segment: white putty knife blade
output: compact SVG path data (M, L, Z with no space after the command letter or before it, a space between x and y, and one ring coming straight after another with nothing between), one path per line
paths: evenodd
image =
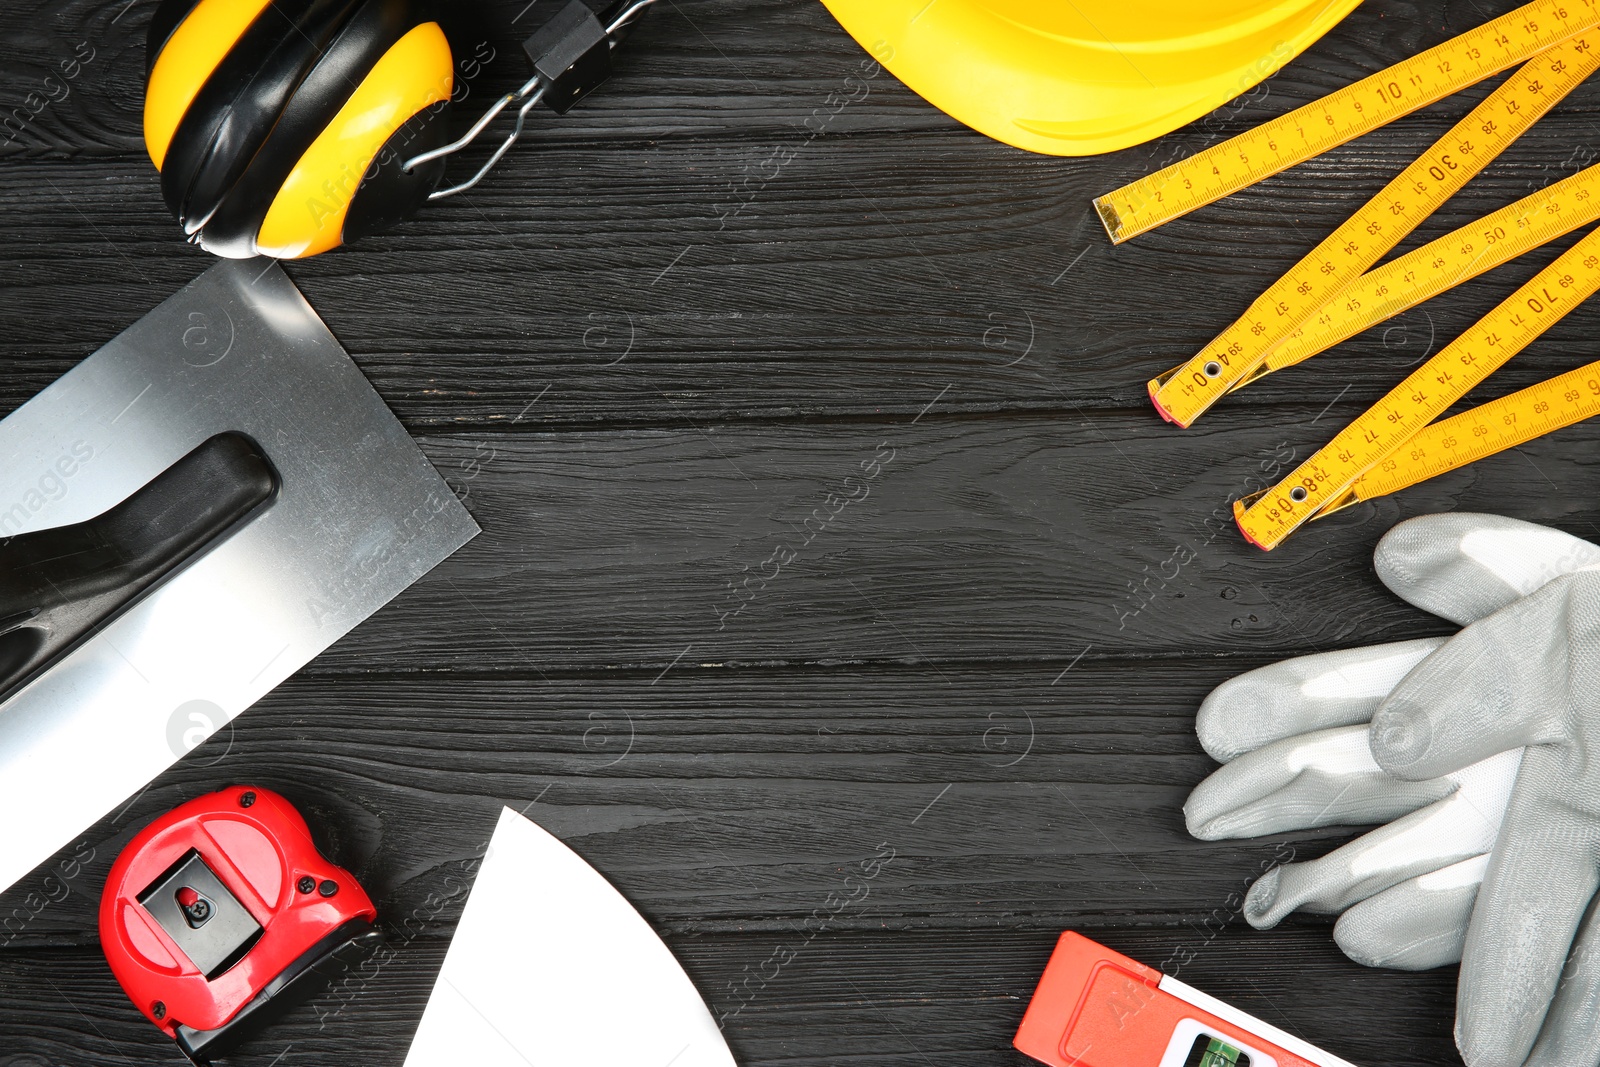
M736 1067L709 1009L682 968L648 923L601 874L555 837L508 807L503 809L405 1063L406 1067L530 1067Z

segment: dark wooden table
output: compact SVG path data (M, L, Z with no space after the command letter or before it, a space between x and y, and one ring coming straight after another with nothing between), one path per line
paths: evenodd
M1223 678L1288 655L1446 631L1387 593L1370 572L1373 542L1399 518L1447 509L1487 510L1600 534L1594 429L1581 427L1320 524L1269 555L1247 547L1220 517L1274 455L1305 454L1570 242L1528 256L1227 403L1188 433L1163 425L1145 402L1144 380L1190 354L1483 94L1470 92L1118 249L1107 243L1088 202L1174 153L1208 144L1510 9L1508 0L1371 0L1245 105L1151 145L1077 161L1023 154L962 128L882 73L864 98L807 127L864 57L816 0L666 0L631 42L615 81L563 121L539 112L530 137L480 189L364 244L288 270L485 528L482 536L69 848L94 854L63 900L38 871L0 897L0 916L26 916L0 939L0 1065L175 1063L177 1052L126 1003L96 945L95 907L109 861L140 825L190 796L243 780L282 790L325 830L327 851L359 874L390 923L399 953L358 996L293 1014L230 1064L400 1064L465 898L458 890L412 935L398 925L459 875L508 801L585 854L653 921L699 984L742 1065L1021 1065L1008 1043L1058 931L1073 927L1151 964L1183 958L1180 977L1361 1064L1452 1065L1453 973L1370 972L1342 959L1322 918L1255 933L1227 905L1285 841L1313 856L1350 837L1347 830L1225 845L1190 840L1178 809L1211 765L1193 740L1193 708ZM0 98L9 113L75 52L92 57L0 154L0 410L10 411L210 263L178 239L140 140L143 35L155 3L19 0L0 13ZM1596 160L1600 86L1588 86L1524 138L1403 246L1412 247ZM471 83L470 111L520 78L514 0L452 27L465 54L498 55ZM1595 310L1584 308L1496 377L1502 393L1594 358ZM895 856L869 891L825 924L805 922L880 847Z

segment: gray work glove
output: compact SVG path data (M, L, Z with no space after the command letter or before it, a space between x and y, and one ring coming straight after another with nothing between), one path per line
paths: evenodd
M1600 880L1600 570L1580 570L1541 583L1528 595L1463 630L1406 676L1379 708L1371 728L1372 754L1383 769L1408 783L1447 775L1496 755L1526 748L1467 931L1458 995L1457 1042L1469 1067L1517 1067L1522 1064L1594 1067L1600 1060L1600 913L1589 914ZM1405 564L1416 578L1477 565L1458 545L1460 524L1434 522L1406 533ZM1560 549L1549 537L1542 543L1559 554L1542 560L1507 529L1487 556L1529 570L1581 558L1594 568L1600 551L1582 541Z
M1197 788L1186 807L1190 829L1203 838L1243 837L1321 825L1396 821L1317 861L1278 868L1253 886L1244 909L1253 925L1270 926L1295 907L1344 913L1334 933L1344 951L1362 962L1405 967L1436 966L1461 956L1478 883L1492 871L1466 950L1457 1037L1471 1067L1521 1064L1537 1037L1532 1064L1593 1067L1600 1062L1600 1016L1580 1005L1600 998L1599 933L1585 932L1560 990L1561 966L1600 869L1600 800L1574 808L1585 786L1558 768L1581 767L1588 743L1576 679L1600 678L1600 662L1579 665L1580 633L1596 657L1595 574L1600 548L1560 532L1488 515L1444 515L1405 522L1382 540L1375 558L1380 577L1398 594L1419 607L1470 626L1448 641L1409 642L1290 660L1234 679L1215 690L1201 710L1199 729L1206 751L1229 764ZM1363 752L1363 724L1379 712L1371 749ZM1532 743L1528 772L1516 777L1524 743ZM1573 866L1590 872L1574 884L1566 877ZM1495 843L1508 810L1504 845ZM1553 906L1559 920L1539 918ZM1562 859L1565 844L1580 851Z

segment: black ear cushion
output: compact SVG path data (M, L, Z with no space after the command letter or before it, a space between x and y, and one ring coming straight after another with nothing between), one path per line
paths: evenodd
M280 110L277 120L221 199L214 213L204 222L200 243L209 250L224 256L247 257L254 254L254 240L262 222L293 167L384 54L409 31L424 20L419 6L409 0L365 0L344 24ZM363 179L361 170L344 178L351 188Z
M162 190L166 201L188 234L194 234L204 225L273 127L285 103L350 13L363 0L273 0L250 25L199 90L176 129L162 166Z
M147 60L145 76L147 82L161 51L179 26L199 4L202 0L163 0L152 17L146 36L146 56Z
M450 107L448 98L415 114L387 140L364 177L351 202L346 215L342 236L345 242L385 230L416 213L441 181L447 165L444 158L429 161L408 172L403 169L403 163L419 154L446 145L451 139Z

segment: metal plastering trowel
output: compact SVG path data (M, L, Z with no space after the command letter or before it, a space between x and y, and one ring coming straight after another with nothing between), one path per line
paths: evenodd
M503 809L405 1063L405 1067L517 1067L584 1064L588 1067L736 1067L712 1016L691 981L649 925L602 875L552 835L507 807Z
M256 261L220 262L0 422L0 816L4 817L0 891L12 884L472 538L479 529L299 292L277 266Z

